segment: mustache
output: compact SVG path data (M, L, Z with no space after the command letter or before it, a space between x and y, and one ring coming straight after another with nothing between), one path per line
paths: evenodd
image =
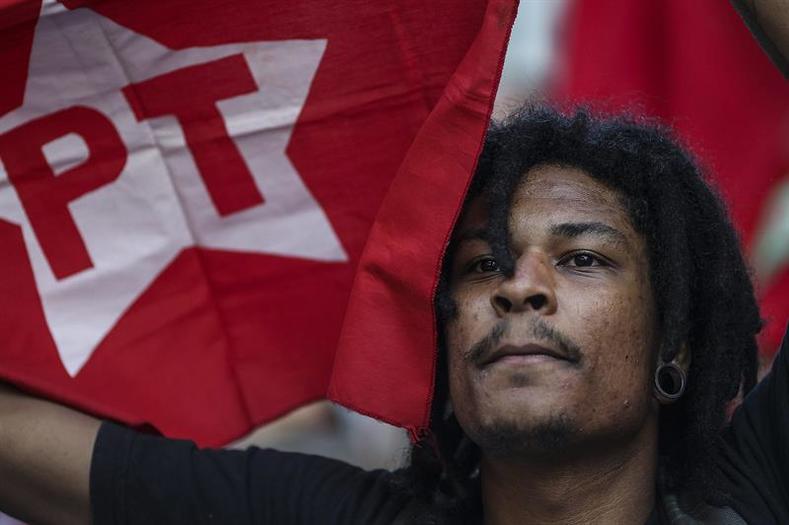
M580 362L583 354L579 346L572 341L568 336L557 330L541 319L535 318L527 326L528 335L537 343L550 343L565 355L569 361ZM478 365L490 352L494 351L505 335L510 331L511 323L509 319L504 319L496 324L486 336L470 347L469 351L464 355L464 360Z

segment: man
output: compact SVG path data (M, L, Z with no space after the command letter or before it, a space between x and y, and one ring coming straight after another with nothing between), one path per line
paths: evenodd
M529 497L530 503L492 523L568 522L639 523L645 519L626 513L627 506L648 508L658 479L657 519L665 522L678 494L687 510L703 500L732 506L751 523L784 522L788 497L780 482L768 490L763 486L788 477L781 431L786 433L786 378L781 400L757 405L755 394L727 432L728 444L717 450L726 401L734 397L741 382L747 391L754 380L754 335L760 323L734 233L717 201L703 183L692 161L659 131L623 121L596 122L581 112L570 119L540 110L524 112L491 131L474 191L483 196L472 200L458 228L437 304L445 327L450 398L457 418L448 415L438 426L442 456L457 458L453 469L443 469L445 510L459 514L482 510L488 520L491 501ZM773 465L762 474L737 446L759 443L760 460ZM755 500L775 496L780 514L759 514ZM771 416L776 426L768 430L748 426ZM776 395L774 377L759 390ZM429 448L422 458L415 465L430 463ZM706 508L721 520L728 513ZM747 477L732 473L738 469L749 471ZM610 497L607 517L604 492ZM477 208L487 202L487 214Z
M483 523L490 525L533 523L684 523L694 519L717 523L789 523L789 416L789 364L785 347L767 378L755 390L756 335L761 322L735 234L720 203L703 180L692 158L658 127L624 118L596 118L583 111L567 116L549 109L525 109L490 131L475 180L447 255L436 305L442 337L431 434L413 448L411 465L400 473L366 472L334 460L272 451L198 451L190 443L143 435L4 388L0 394L0 508L35 523L365 523ZM724 425L727 406L741 388L749 394L729 425Z

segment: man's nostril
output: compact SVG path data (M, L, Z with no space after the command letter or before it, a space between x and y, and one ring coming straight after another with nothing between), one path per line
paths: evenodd
M494 300L497 306L503 311L508 312L512 309L512 302L505 297L498 295Z
M530 305L532 309L537 310L541 310L547 304L547 299L545 295L541 294L536 294L530 296L526 298L526 302Z

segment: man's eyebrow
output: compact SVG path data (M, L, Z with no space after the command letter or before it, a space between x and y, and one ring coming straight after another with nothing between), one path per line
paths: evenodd
M574 223L562 223L551 226L550 230L551 234L569 238L573 238L585 235L595 235L607 237L615 243L629 245L627 237L619 230L611 226L601 222L582 222Z

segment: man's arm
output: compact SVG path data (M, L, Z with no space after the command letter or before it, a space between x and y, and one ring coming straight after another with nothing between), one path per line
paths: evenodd
M90 524L89 476L92 452L100 421L81 413L56 404L26 395L0 382L0 510L30 523L55 524Z
M789 425L789 325L783 343L768 374L745 398L734 414L728 428L724 430L719 467L727 485L722 492L731 494L733 501L720 503L732 506L748 523L789 523Z
M730 0L764 50L785 77L789 79L789 0Z

